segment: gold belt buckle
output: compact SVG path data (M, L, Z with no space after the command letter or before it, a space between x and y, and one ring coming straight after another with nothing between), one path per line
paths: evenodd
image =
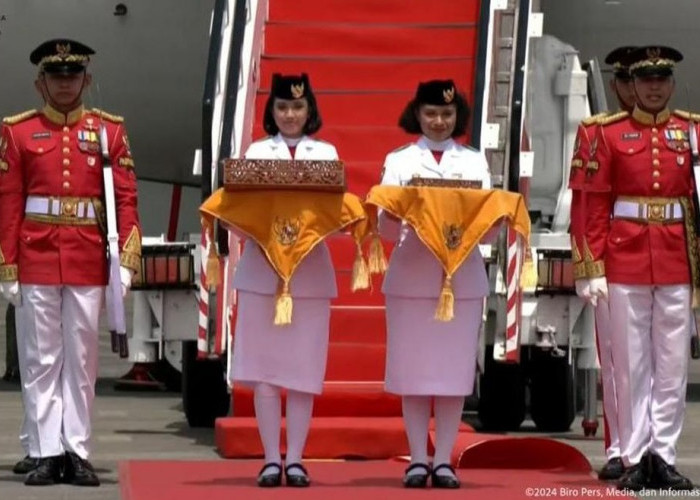
M659 222L663 222L665 219L665 208L666 204L662 203L655 203L647 203L647 219L650 221Z
M77 202L71 201L63 201L61 209L62 215L70 217L75 217L77 213Z

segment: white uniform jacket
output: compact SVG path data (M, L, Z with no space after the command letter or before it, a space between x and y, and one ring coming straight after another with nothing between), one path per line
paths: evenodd
M290 283L290 291L293 297L316 298L333 298L337 296L337 288L333 266L327 245L322 241L304 258L295 272ZM258 245L250 240L245 242L244 249L235 271L232 287L240 290L269 295L274 295L277 291L279 279ZM276 159L291 160L290 152L282 137L278 134L252 143L244 156L249 159ZM334 160L339 159L334 145L304 136L296 147L295 160Z
M387 239L398 242L392 253L382 289L384 295L419 298L434 298L439 296L442 287L444 274L441 266L429 249L423 244L409 225L400 223L382 213L379 220L379 228L382 236ZM417 141L387 154L381 185L406 185L412 177L475 180L481 180L483 189L491 189L490 173L484 153L461 145L451 140L438 165L423 136ZM484 297L489 293L489 285L482 256L477 247L459 268L452 280L453 291L456 299L470 299Z

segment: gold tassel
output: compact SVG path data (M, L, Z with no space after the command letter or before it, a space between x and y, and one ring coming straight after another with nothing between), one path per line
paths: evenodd
M531 290L535 288L537 284L538 280L538 274L532 257L529 249L526 255L524 261L521 272L520 281L520 288L522 289Z
M276 299L274 325L285 325L290 324L292 320L293 304L292 297L289 291L289 285L286 280L283 284L281 292L278 292Z
M693 287L692 300L692 309L696 310L700 308L700 288L696 287Z
M452 320L454 317L454 303L455 299L451 283L451 276L446 276L444 280L437 307L434 318L439 321L447 322Z
M369 272L372 274L384 274L387 269L387 262L379 235L376 232L372 237L369 253Z
M209 237L209 248L205 270L206 274L206 279L207 285L210 290L215 289L220 283L220 265L219 258L216 247L216 242L214 241L213 226L209 221L202 219L202 223Z
M367 263L363 257L361 245L357 242L357 249L355 261L353 265L351 290L354 292L358 290L365 290L370 288L370 282L369 269Z

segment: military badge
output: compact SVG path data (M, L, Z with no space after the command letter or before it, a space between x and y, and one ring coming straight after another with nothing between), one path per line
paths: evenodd
M97 126L94 123L94 119L90 117L89 116L86 120L85 128L89 131L97 130Z
M685 158L686 157L678 155L676 159L678 167L679 166L683 166L685 163Z
M443 230L444 242L446 246L449 250L454 250L459 247L462 241L462 237L464 232L464 228L455 224L443 224Z
M452 103L454 99L455 92L454 87L451 87L451 88L443 90L443 98L445 103L448 104Z
M286 218L283 219L276 217L273 227L273 231L279 244L285 246L289 246L296 242L301 228L301 222L299 218L292 220Z
M92 167L95 166L96 162L96 158L93 156L89 156L87 159L87 164Z
M296 99L303 97L304 93L304 82L297 84L291 84L291 86L290 91L293 98Z

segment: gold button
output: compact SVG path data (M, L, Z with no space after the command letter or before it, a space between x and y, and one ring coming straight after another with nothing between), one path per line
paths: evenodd
M43 147L39 147L38 150L39 153L43 153L44 151Z
M68 128L70 127L64 126L63 128L63 132L69 132L70 129Z
M659 130L655 127L652 128L652 133L656 134L658 131Z
M633 148L629 148L628 151L628 153L633 153L634 151L634 149Z
M658 182L654 182L652 186L654 190L659 190L660 188L660 184Z
M64 158L62 162L63 165L66 166L70 165L70 160L68 158Z
M652 149L652 154L654 155L658 155L659 153L659 149L655 148Z
M658 170L654 170L656 171L653 171L653 176L654 178L658 178L660 176L660 172Z
M65 177L69 177L71 175L69 170L64 170L63 172L63 176Z
M64 147L62 150L62 151L64 154L68 154L70 151L71 150L67 147Z
M651 141L653 145L654 144L658 144L659 140L657 137L653 137Z
M654 166L658 166L660 165L660 161L658 159L654 159L652 163Z
M70 183L66 181L66 182L63 183L63 187L64 189L68 189L70 187Z
M69 142L70 139L69 136L63 136L62 141L65 143Z

